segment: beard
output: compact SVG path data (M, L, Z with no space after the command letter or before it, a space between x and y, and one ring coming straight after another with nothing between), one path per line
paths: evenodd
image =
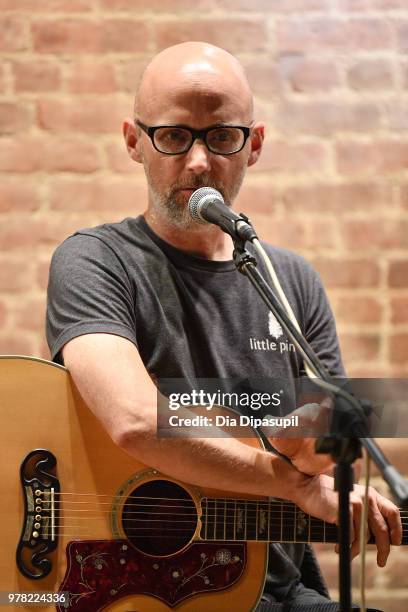
M216 181L205 175L194 175L184 180L180 179L174 183L166 191L158 187L157 183L153 177L147 164L144 165L149 191L152 211L167 222L169 226L173 227L180 230L195 230L199 229L199 224L191 216L188 207L189 196L182 192L183 189L198 189L202 187L210 187L219 191L223 197L227 206L231 207L237 195L242 184L245 173L245 167L241 169L233 184L227 187L224 182L220 180Z

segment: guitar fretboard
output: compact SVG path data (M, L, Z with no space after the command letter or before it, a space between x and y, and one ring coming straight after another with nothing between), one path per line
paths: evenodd
M293 503L282 500L275 500L265 501L223 498L202 498L201 536L203 540L255 541L297 542L301 543L314 542L337 542L337 526L312 517L302 511Z

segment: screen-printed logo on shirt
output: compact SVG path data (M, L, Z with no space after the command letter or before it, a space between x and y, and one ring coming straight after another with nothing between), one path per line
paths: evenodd
M271 311L268 311L267 328L269 335L273 340L269 339L268 337L260 339L256 337L250 337L250 349L254 351L271 351L278 352L281 354L295 352L295 345L283 337L283 331L281 326Z
M273 338L278 339L283 335L282 327L281 326L271 311L269 311L268 316L268 329L269 333Z

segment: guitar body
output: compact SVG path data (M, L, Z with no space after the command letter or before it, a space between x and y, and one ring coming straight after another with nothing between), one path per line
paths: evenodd
M267 542L231 542L222 537L210 542L201 540L201 499L213 494L234 499L229 493L197 489L166 477L138 462L115 445L79 396L66 369L46 361L19 357L1 357L0 362L0 394L2 425L1 498L2 552L0 556L0 592L70 592L70 607L57 603L46 603L35 608L41 610L69 610L73 612L162 612L173 610L188 612L224 612L229 609L239 612L255 610L263 589L267 563ZM163 497L167 500L171 523L163 515ZM262 446L258 438L247 436L244 443ZM150 497L152 512L148 517L145 503ZM183 526L175 538L174 521ZM56 475L49 482L42 472ZM52 566L42 564L42 558L48 558ZM25 457L38 449L22 467ZM14 609L24 609L24 603L18 603ZM29 496L38 486L41 493ZM45 532L45 550L40 551ZM52 468L52 454L56 460L56 467ZM46 522L49 531L41 532ZM161 502L156 498L160 488ZM158 527L164 528L160 538Z

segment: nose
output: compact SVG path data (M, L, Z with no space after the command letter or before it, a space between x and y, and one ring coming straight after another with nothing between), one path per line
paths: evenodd
M186 169L194 174L199 175L209 171L211 168L210 157L211 153L207 148L204 142L197 139L187 153L186 162Z

